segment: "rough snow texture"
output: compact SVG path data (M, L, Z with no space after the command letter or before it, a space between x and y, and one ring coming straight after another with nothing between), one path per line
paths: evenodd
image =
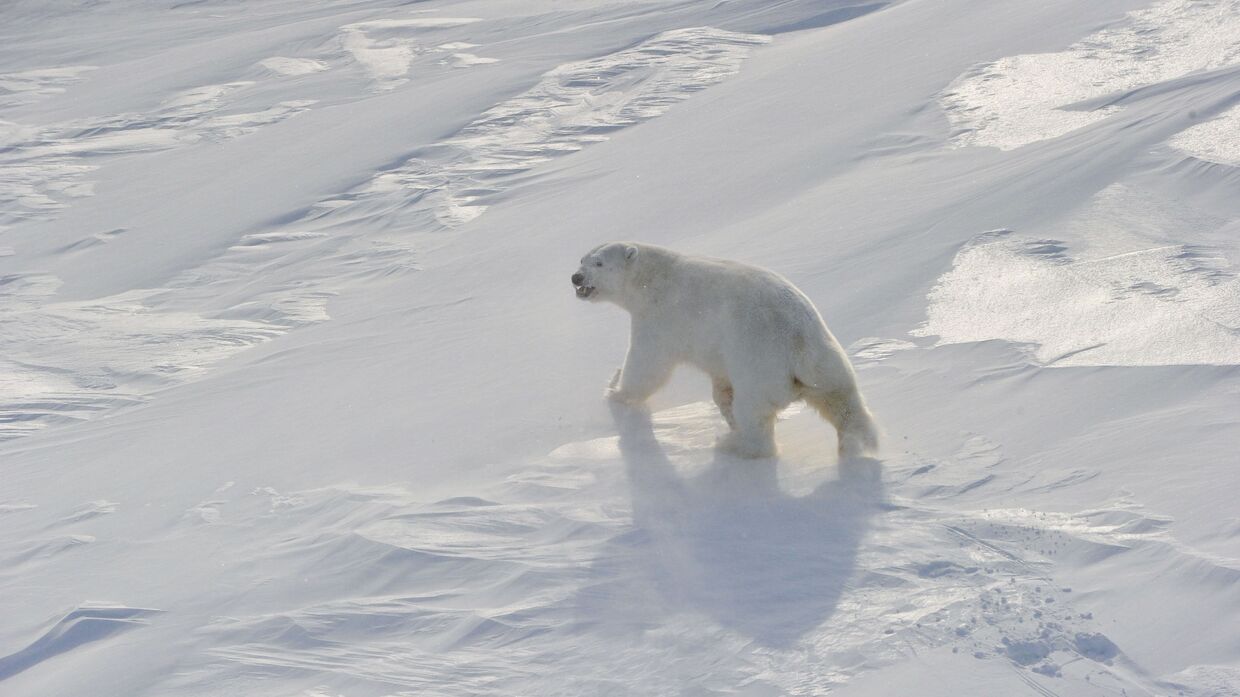
M1240 212L1232 132L1238 93L1236 2L906 0L856 6L831 1L415 3L346 0L176 3L0 2L0 678L0 695L338 697L413 695L807 695L957 697L1033 694L1215 697L1240 694L1240 568L1237 266ZM633 239L774 268L808 293L848 351L888 444L880 459L837 463L833 431L807 410L789 409L777 426L781 458L742 464L712 450L723 425L701 376L679 373L647 413L608 408L599 393L627 345L623 316L580 304L568 282L582 251L608 239Z
M978 66L951 84L941 97L956 132L954 142L961 146L990 146L1008 150L1037 141L1054 138L1109 116L1117 107L1103 105L1081 106L1082 102L1177 78L1195 72L1213 70L1240 63L1240 4L1234 0L1166 0L1130 14L1123 22L1094 34L1059 52L1016 55Z
M316 279L340 280L337 272L304 268L322 260L306 256L305 246L330 252L343 244L338 234L300 230L250 234L201 268L183 272L167 289L135 291L86 303L49 303L60 280L47 274L1 279L0 291L12 300L0 313L10 374L0 385L0 439L26 434L49 423L82 419L109 407L138 403L150 390L188 379L228 355L275 336L292 326L327 319L323 302L334 293ZM749 47L766 42L767 38L700 27L663 33L631 49L551 70L533 89L493 107L430 153L378 175L362 189L318 203L299 224L313 231L355 227L360 219L382 219L408 226L407 235L455 227L471 221L487 209L480 200L498 195L519 175L537 165L607 139L607 133L659 116L674 104L736 72ZM189 90L167 101L158 116L143 116L141 128L128 127L138 116L116 117L89 128L85 137L17 143L14 158L23 164L8 172L15 180L11 202L46 213L66 205L60 195L90 195L90 183L69 183L95 167L73 164L90 155L151 151L210 138L233 138L312 106L313 100L286 101L262 112L220 115L231 92L253 88L255 83L241 82ZM227 295L250 283L254 273L280 268L288 280L273 293L216 311L212 316L160 310L180 296ZM411 268L419 245L401 240L383 242L364 238L353 241L348 256L352 275L387 274ZM475 20L416 18L349 25L347 32L458 26ZM365 49L363 62L380 72L391 69L389 49ZM123 229L75 242L73 250L104 243ZM290 75L288 58L274 63ZM293 75L307 64L294 63Z
M1207 161L1240 168L1240 106L1232 108L1220 115L1205 122L1182 131L1169 141L1172 146L1189 154Z
M1101 191L1079 220L1069 224L1088 233L1079 252L1057 239L1036 239L1001 230L977 236L956 255L952 270L943 276L930 294L927 324L911 333L918 336L937 336L941 344L1000 339L1033 345L1037 360L1049 365L1240 365L1240 280L1222 250L1202 245L1168 243L1170 227L1179 223L1218 229L1224 221L1190 217L1188 211L1167 211L1157 201L1141 200L1126 187L1116 186ZM1144 237L1139 220L1152 230Z
M608 133L659 116L676 103L736 72L751 47L767 42L768 38L701 27L662 33L633 48L586 61L562 65L548 72L531 90L491 108L433 150L379 176L358 194L359 199L396 198L378 214L391 216L393 208L414 208L413 215L422 214L421 227L452 227L469 222L486 210L485 200L502 193L516 176L552 159L608 139ZM339 216L334 205L329 210Z

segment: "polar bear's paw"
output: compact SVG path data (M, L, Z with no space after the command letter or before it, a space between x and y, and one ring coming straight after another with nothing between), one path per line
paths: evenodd
M608 387L604 392L604 397L609 401L618 404L632 407L641 406L643 402L626 393L615 387Z
M624 391L619 386L622 371L617 369L604 393L604 397L611 402L627 406L634 407L643 406L645 399Z
M747 459L760 459L776 457L777 451L773 438L756 438L743 436L736 431L731 431L717 440L716 449L721 452Z

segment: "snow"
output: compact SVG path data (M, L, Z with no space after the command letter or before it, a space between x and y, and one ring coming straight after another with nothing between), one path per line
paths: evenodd
M1171 80L1195 72L1212 70L1240 63L1240 4L1232 0L1166 0L1132 13L1120 26L1108 27L1075 43L1065 51L1011 56L983 65L954 82L943 95L944 108L960 132L956 140L959 145L987 145L1006 150L1061 135L1107 117L1117 108L1104 104L1078 109L1077 105L1088 100Z
M1178 133L1170 142L1172 146L1189 154L1211 162L1232 166L1240 166L1240 107L1233 107L1221 115Z
M1240 7L1229 0L790 2L393 2L370 0L162 3L12 1L0 8L0 523L0 695L706 695L1240 695L1240 512L1236 509L1240 342L1240 179L1234 154ZM832 432L810 409L789 408L777 425L780 459L739 462L711 448L723 426L702 376L683 371L646 411L608 406L601 393L627 346L625 314L575 299L568 279L584 251L607 239L633 239L765 265L787 275L814 300L849 353L886 437L881 459L837 463Z

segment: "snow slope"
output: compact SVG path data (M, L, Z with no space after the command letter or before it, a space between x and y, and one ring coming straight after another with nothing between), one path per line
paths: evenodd
M788 2L383 2L368 0L159 3L14 0L0 7L0 522L0 695L890 695L1240 695L1240 469L1240 336L1239 6L1231 0ZM574 299L568 278L585 249L622 237L771 266L806 290L850 352L887 439L882 459L836 463L831 429L794 406L779 423L780 459L736 462L711 450L721 424L704 379L685 370L647 411L608 408L600 392L625 351L627 317Z

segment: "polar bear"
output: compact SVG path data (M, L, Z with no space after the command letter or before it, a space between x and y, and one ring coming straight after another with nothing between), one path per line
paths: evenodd
M687 363L702 369L712 379L714 400L732 431L719 442L722 448L742 457L761 458L775 455L774 422L778 411L802 398L837 429L840 458L872 454L878 447L877 427L857 387L854 371L845 353L809 299L782 276L768 270L731 261L691 256L653 245L630 242L603 243L585 255L571 279L578 298L591 301L610 301L631 313L630 345L623 367L616 372L606 393L610 399L639 405L665 384L676 364Z

